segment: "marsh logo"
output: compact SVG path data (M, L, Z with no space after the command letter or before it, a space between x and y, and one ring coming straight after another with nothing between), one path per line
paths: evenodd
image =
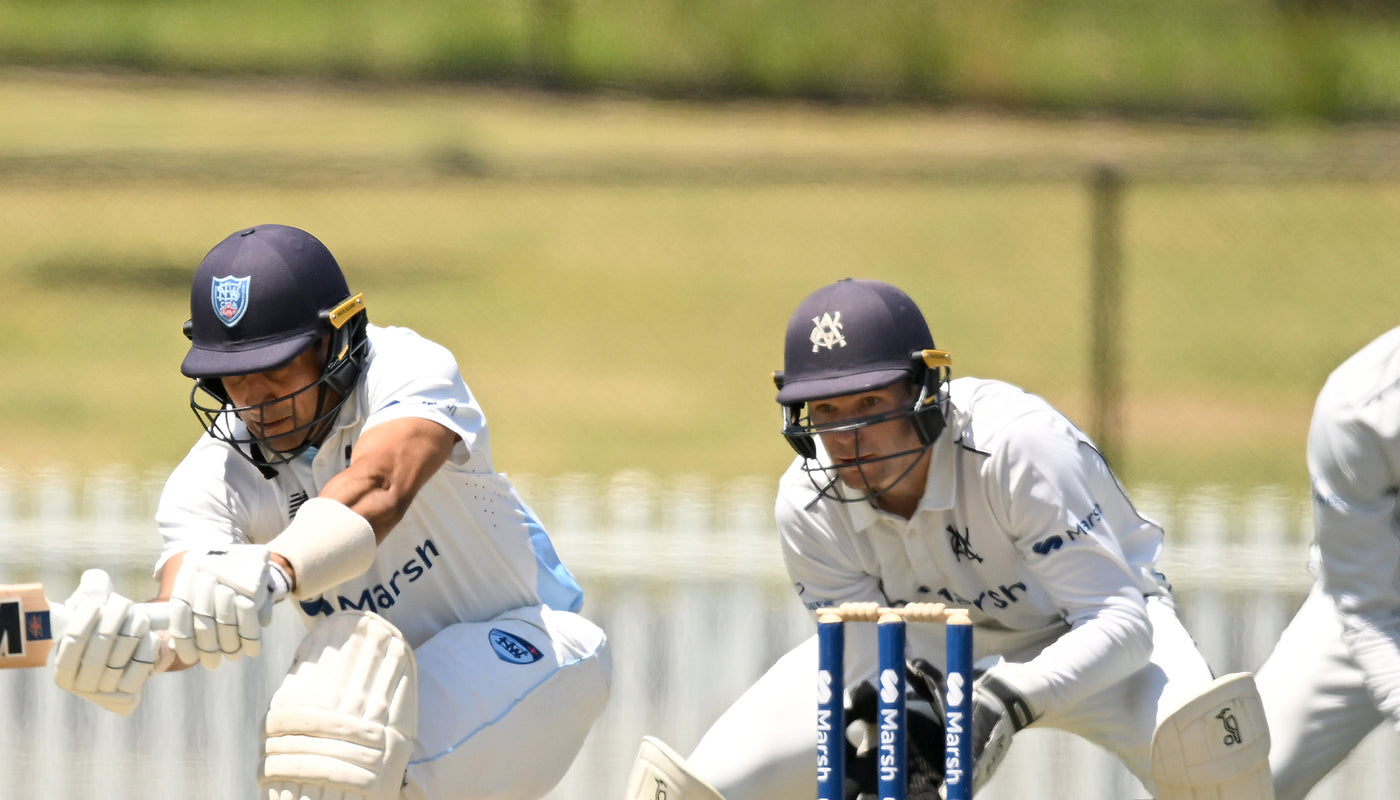
M834 315L829 312L817 317L813 317L814 328L809 336L813 344L812 352L817 352L824 347L829 350L833 349L838 345L842 347L846 346L846 340L841 332L843 325L840 320L841 313L837 311Z
M903 695L902 676L893 669L885 669L880 676L880 699L887 704L894 704Z
M501 660L515 664L530 664L538 661L543 657L543 653L533 645L519 636L504 630L494 628L489 631L488 637L493 649Z
M1045 556L1062 548L1068 543L1073 543L1081 537L1090 535L1103 519L1103 513L1100 505L1096 502L1087 514L1077 520L1074 528L1064 530L1062 534L1052 534L1034 543L1031 549L1038 555Z
M249 298L250 277L225 276L221 278L213 278L211 288L211 302L216 316L226 327L233 327L241 320L248 308Z
M395 606L409 584L413 584L427 576L435 565L434 558L440 556L438 549L432 539L426 539L414 548L414 556L392 571L385 580L368 587L361 588L359 595L328 594L316 598L299 601L302 611L307 615L313 617L320 615L330 616L337 611L353 610L383 613Z
M965 692L964 677L961 673L953 672L947 676L947 682L946 703L948 708L955 708L961 706L965 701Z

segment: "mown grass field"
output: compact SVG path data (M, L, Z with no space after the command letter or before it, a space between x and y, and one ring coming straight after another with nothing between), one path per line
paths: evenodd
M1012 118L921 110L831 108L790 103L698 104L444 88L391 89L307 82L217 82L9 71L0 80L0 266L0 467L95 470L109 463L154 470L177 461L197 433L179 371L190 274L206 250L234 229L266 221L299 225L323 238L367 300L374 321L411 326L453 348L489 416L498 468L540 475L642 468L665 475L774 478L788 460L768 374L781 363L781 337L789 312L806 292L841 276L878 277L904 286L921 303L961 373L1009 379L1045 396L1089 428L1089 169L1104 161L1124 167L1122 343L1125 382L1123 474L1130 483L1306 486L1301 453L1312 399L1331 365L1395 322L1400 181L1385 159L1397 136L1386 128L1272 129Z

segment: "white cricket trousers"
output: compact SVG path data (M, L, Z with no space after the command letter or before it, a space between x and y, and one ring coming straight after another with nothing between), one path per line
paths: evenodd
M688 759L690 766L729 800L802 800L816 797L816 640L813 636L782 657L714 723ZM1151 737L1161 719L1212 681L1210 670L1169 603L1158 598L1148 598L1147 609L1153 628L1153 649L1148 665L1122 681L1057 714L1043 716L1034 726L1060 729L1082 737L1114 753L1151 791L1150 762ZM1004 653L1009 661L1026 661L1049 643L1041 642L1030 651Z
M1364 685L1364 674L1353 660L1344 642L1341 622L1331 598L1315 585L1256 675L1271 735L1270 766L1274 779L1276 800L1301 800L1323 777L1340 763L1348 753L1385 719Z
M455 624L444 629L415 650L418 674L419 734L408 769L404 800L535 800L547 794L565 775L606 703L610 692L611 658L602 628L577 614L536 607L513 610L487 622Z

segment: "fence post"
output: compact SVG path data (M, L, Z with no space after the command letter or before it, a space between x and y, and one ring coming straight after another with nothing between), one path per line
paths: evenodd
M1113 167L1105 165L1094 170L1091 181L1092 212L1091 227L1090 312L1091 326L1091 435L1109 464L1122 476L1121 407L1121 353L1122 327L1121 322L1122 288L1121 216L1122 175Z
M538 85L546 89L562 89L569 83L569 64L571 41L572 0L535 0L532 4L532 22L527 45L529 66Z

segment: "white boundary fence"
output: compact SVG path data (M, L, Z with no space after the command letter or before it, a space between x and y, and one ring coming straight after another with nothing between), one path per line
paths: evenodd
M521 492L543 518L561 555L588 592L584 612L608 630L614 655L614 693L608 708L577 762L549 800L619 800L639 738L653 732L687 753L713 719L776 658L814 630L785 582L771 522L772 481L742 480L723 486L627 473L604 478L581 476L516 480ZM54 688L48 669L0 671L0 798L59 800L227 800L252 798L261 712L288 664L302 628L289 609L278 609L263 656L208 671L198 669L154 679L137 714L121 719ZM1257 668L1311 584L1305 566L1309 528L1305 498L1267 489L1232 497L1207 488L1179 498L1141 486L1132 493L1140 508L1164 524L1169 536L1161 567L1174 584L1182 616L1217 673ZM162 475L104 474L77 478L55 471L0 477L0 535L6 583L43 580L56 600L71 592L83 567L107 568L125 594L146 598L154 588L149 572L158 545L150 518ZM982 800L1124 800L1147 796L1110 756L1072 736L1032 730L1023 732ZM1382 728L1312 794L1315 800L1400 797L1400 738Z

